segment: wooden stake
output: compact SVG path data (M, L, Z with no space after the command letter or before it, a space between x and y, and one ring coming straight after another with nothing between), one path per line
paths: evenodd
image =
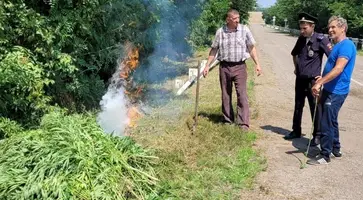
M198 121L198 110L199 96L199 92L200 78L199 80L200 72L200 61L198 61L198 71L196 79L197 83L196 90L196 99L195 106L194 121L192 133L193 134L195 133Z

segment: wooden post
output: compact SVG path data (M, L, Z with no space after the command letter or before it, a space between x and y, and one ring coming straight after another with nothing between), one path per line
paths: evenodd
M200 72L200 61L198 61L198 71L196 79L197 83L196 90L196 97L195 106L194 121L192 133L193 134L195 133L198 121L198 110L199 96L199 92L200 78L199 80Z

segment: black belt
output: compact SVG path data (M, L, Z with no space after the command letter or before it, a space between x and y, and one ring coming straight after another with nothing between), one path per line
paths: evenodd
M237 65L245 64L245 60L243 61L236 62L222 61L220 62L221 64L232 65L234 66Z

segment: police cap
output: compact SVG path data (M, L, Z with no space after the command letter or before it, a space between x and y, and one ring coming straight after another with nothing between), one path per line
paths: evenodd
M299 13L299 22L305 22L315 24L319 21L318 20L317 18L313 16L308 14L309 13L301 12L303 13Z

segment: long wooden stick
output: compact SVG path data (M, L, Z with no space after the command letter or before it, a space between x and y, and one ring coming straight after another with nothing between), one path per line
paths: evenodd
M195 111L194 116L193 133L197 130L196 129L198 121L198 110L199 96L199 92L200 78L199 80L200 72L200 61L198 61L198 66L197 71L198 71L196 79L197 80L196 93Z

